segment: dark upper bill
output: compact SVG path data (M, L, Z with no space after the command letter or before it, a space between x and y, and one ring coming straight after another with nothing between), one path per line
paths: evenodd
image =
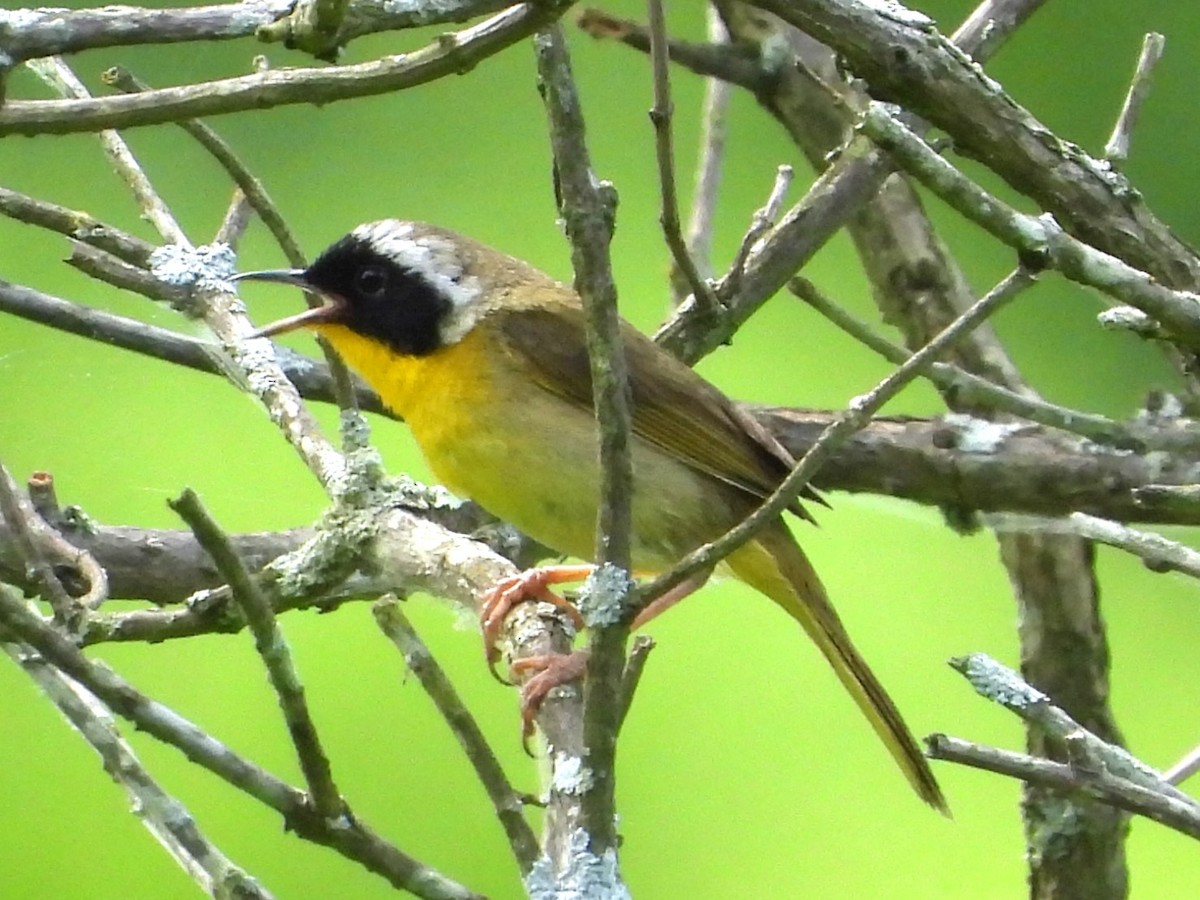
M270 337L303 328L335 321L344 303L338 297L318 293L306 279L306 272L302 269L281 269L245 272L234 275L231 281L263 281L290 285L311 293L317 293L322 299L322 305L307 309L297 314L274 321L258 329L248 336L249 338Z

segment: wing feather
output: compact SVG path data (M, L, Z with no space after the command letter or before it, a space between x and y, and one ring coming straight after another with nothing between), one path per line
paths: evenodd
M622 337L629 373L634 433L672 457L760 499L769 495L789 472L795 461L770 433L701 376L666 353L633 327L622 321ZM587 410L592 407L592 389L582 310L576 307L561 309L530 308L494 311L509 348L521 359L534 381L545 390ZM794 513L812 520L798 502L790 508ZM805 498L824 503L813 490L804 491Z

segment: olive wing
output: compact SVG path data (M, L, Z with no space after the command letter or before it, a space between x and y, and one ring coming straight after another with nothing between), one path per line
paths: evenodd
M672 457L760 499L769 495L788 473L795 461L771 434L709 382L664 351L626 322L620 324L629 377L634 433ZM541 388L585 409L592 409L593 399L582 309L573 304L552 308L536 307L493 312L506 343ZM797 501L790 510L807 519L812 519ZM816 492L806 489L805 498L824 503Z

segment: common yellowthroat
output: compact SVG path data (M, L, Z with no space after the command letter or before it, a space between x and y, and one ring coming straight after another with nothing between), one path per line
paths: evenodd
M239 278L289 283L321 295L324 305L265 326L257 334L267 337L303 327L319 332L408 424L436 476L451 489L563 554L588 560L593 554L598 491L598 450L582 309L577 293L527 264L456 233L422 223L387 220L362 225L330 246L306 269L244 273ZM780 482L795 463L782 446L720 391L625 322L621 326L632 400L633 564L636 571L660 572L701 544L715 539L750 513ZM813 568L781 518L727 558L724 565L737 578L776 602L805 629L868 719L921 799L945 813L947 806L935 778L892 700L854 647ZM792 512L808 518L797 502Z

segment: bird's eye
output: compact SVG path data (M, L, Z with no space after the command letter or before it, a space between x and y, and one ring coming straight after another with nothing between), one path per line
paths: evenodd
M363 296L370 298L377 298L385 292L387 285L387 275L383 268L378 266L368 266L360 269L356 276L356 287Z

